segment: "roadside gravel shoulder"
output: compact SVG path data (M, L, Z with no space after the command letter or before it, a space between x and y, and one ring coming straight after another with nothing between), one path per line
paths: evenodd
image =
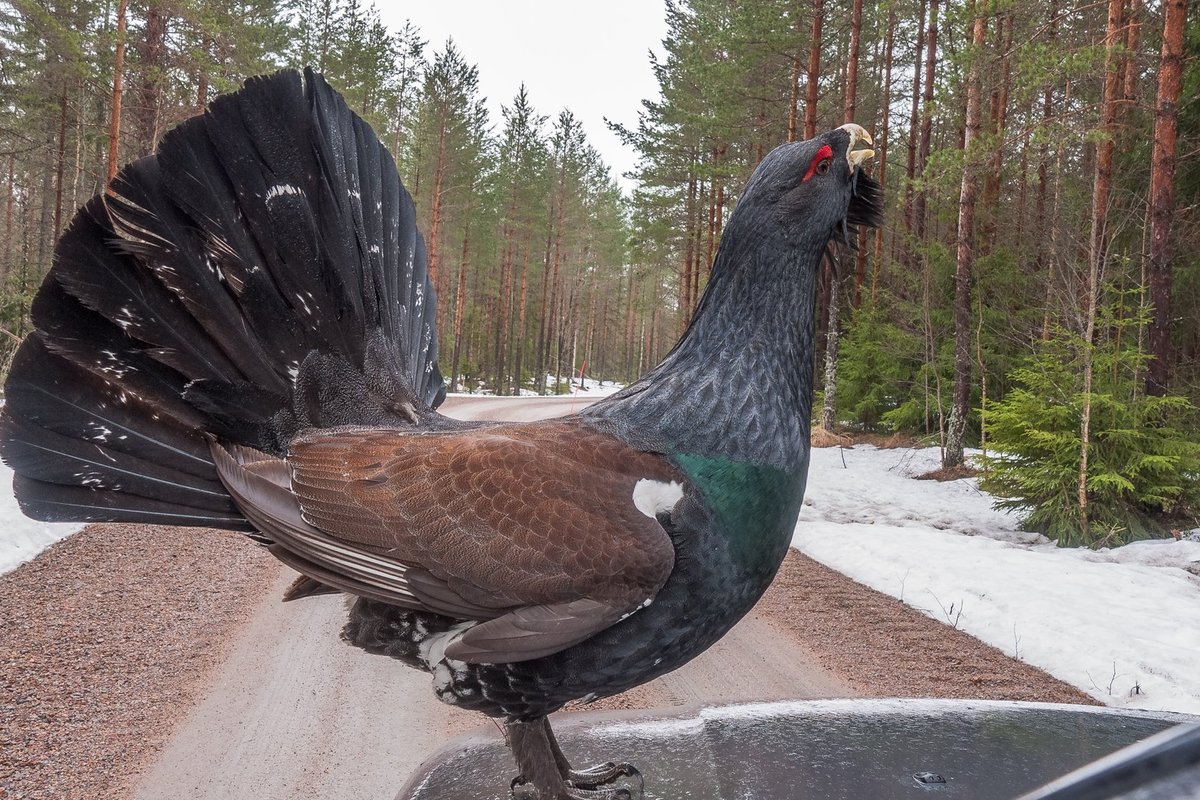
M865 697L967 698L1100 705L1097 701L1078 689L963 632L924 615L892 597L873 590L792 549L787 556L776 579L756 609L784 634L803 642L817 657L822 666L846 680Z
M263 548L249 545L242 535L218 531L148 526L93 525L48 549L32 561L0 577L0 798L74 799L125 798L140 767L153 758L172 733L174 724L204 692L249 612L279 571L278 563Z

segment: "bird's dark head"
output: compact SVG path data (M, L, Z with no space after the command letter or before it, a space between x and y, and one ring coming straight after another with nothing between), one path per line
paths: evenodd
M821 247L846 224L876 227L881 221L882 192L878 183L862 169L863 164L875 154L861 146L871 144L871 137L861 126L850 123L813 139L781 145L769 153L757 167L747 184L739 201L736 214L752 217L757 225L777 227L788 239L812 242Z
M807 141L785 144L770 152L755 169L724 229L705 291L682 338L663 361L628 388L589 408L584 414L616 426L636 424L638 430L654 430L663 441L645 446L668 448L664 452L718 455L741 463L777 467L792 475L807 470L810 414L813 390L815 309L820 268L832 238L845 236L850 225L878 225L883 197L879 185L861 167L873 153L858 146L871 140L860 126L848 125Z

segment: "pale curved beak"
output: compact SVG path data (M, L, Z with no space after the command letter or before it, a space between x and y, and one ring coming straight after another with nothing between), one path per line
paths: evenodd
M838 128L848 132L851 140L847 152L847 160L852 171L859 169L863 163L875 156L874 150L868 148L854 149L860 144L873 145L873 140L868 131L861 126L854 123L846 123Z

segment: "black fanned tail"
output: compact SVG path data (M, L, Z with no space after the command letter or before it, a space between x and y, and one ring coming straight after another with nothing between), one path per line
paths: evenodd
M0 455L16 471L15 492L25 514L44 520L131 521L250 529L216 476L208 446L209 436L280 455L291 438L302 429L349 424L412 425L440 403L446 390L436 364L435 303L411 198L401 184L391 157L371 130L319 76L287 72L253 80L166 135L156 153L124 168L103 195L84 205L57 245L53 266L32 306L35 330L20 347L10 370L0 431Z

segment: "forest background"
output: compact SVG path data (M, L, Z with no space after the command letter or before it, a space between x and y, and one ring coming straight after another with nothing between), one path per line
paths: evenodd
M666 5L668 33L654 68L662 94L644 101L640 124L617 131L641 158L624 193L571 112L535 109L523 87L494 120L480 94L478 69L450 42L431 46L414 25L389 31L374 8L353 0L2 0L0 17L0 353L5 362L29 328L29 301L51 263L54 241L82 202L98 192L119 166L151 152L163 133L251 75L310 64L323 73L389 145L416 204L438 295L441 363L454 391L569 392L571 376L628 382L663 356L686 326L702 292L721 229L751 171L771 148L854 120L876 134L874 175L887 189L886 225L836 248L824 278L820 305L818 432L894 432L938 444L948 475L961 474L964 446L983 446L984 486L1024 513L1027 524L1065 543L1107 544L1184 527L1200 506L1200 90L1200 26L1185 0L1108 0L1104 2L891 0L674 0Z

